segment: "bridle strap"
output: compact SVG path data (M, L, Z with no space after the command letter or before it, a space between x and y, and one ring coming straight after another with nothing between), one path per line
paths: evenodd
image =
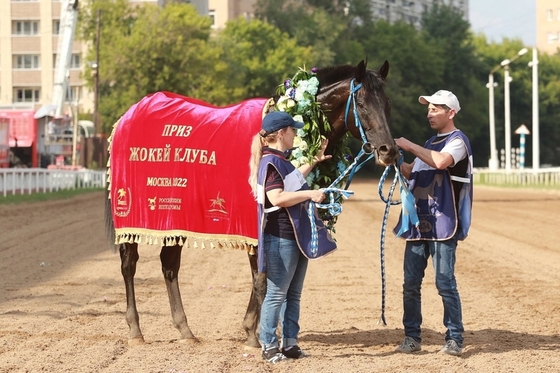
M355 95L358 90L362 87L362 82L355 86L355 79L352 79L350 83L350 93L348 97L345 112L345 119L344 121L346 129L349 130L348 123L348 114L350 110L350 106L352 103L352 108L355 122L355 126L359 129L362 140L364 144L368 143L364 130L357 112Z
M362 87L362 83L355 85L355 79L352 79L350 83L350 93L349 93L346 105L344 121L346 130L349 130L348 123L348 116L351 103L355 122L355 126L359 129L361 137L363 143L359 153L355 158L355 162L349 166L349 168L344 173L344 175L350 172L346 183L345 190L349 187L351 181L355 173L369 160L374 157L374 149L368 141L361 123L356 106L356 100L355 96L357 91ZM362 160L358 164L357 162L363 155L367 155L367 158ZM372 150L369 152L365 149L369 147Z

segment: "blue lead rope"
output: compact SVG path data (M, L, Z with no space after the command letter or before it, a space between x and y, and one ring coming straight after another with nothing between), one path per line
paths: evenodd
M386 229L390 205L402 204L402 225L400 230L396 236L400 236L410 229L411 225L418 227L419 223L415 204L414 197L408 188L408 182L399 169L402 159L401 155L399 164L395 165L387 166L380 180L378 189L381 200L385 203L385 207L381 230L380 247L380 260L382 287L381 316L380 321L386 326L385 310L386 306L386 286L385 263L385 254L384 252ZM395 169L395 176L390 187L387 198L383 197L383 185L391 169ZM401 200L395 201L391 199L398 180L400 187Z
M342 206L340 202L336 202L335 193L340 194L344 199L348 199L354 192L342 189L331 187L323 189L324 193L329 195L329 203L323 204L319 204L312 201L309 203L307 211L311 225L311 253L312 257L316 257L318 250L318 234L314 214L314 209L315 207L324 209L328 209L330 215L334 217L339 215L342 211Z

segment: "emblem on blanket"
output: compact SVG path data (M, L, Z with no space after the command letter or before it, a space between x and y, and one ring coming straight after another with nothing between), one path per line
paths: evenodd
M115 201L113 211L117 242L160 243L176 242L176 237L185 237L232 246L257 245L257 208L248 181L252 136L259 131L266 99L253 99L225 107L216 107L202 101L166 92L158 92L143 99L128 110L115 126L110 141L110 196Z
M131 205L129 199L130 193L130 189L125 190L124 188L119 188L117 192L117 196L116 200L117 202L114 208L115 215L119 217L125 217L129 215Z

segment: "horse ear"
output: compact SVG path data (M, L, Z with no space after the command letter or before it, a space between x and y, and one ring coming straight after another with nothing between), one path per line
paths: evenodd
M356 66L355 75L355 79L359 84L364 79L366 72L366 66L367 62L363 60Z
M384 78L382 79L386 79L387 76L389 71L389 64L387 60L386 60L379 70L379 74Z

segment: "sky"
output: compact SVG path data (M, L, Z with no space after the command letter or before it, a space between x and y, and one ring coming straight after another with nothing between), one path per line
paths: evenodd
M488 40L500 43L503 38L514 39L521 39L526 46L535 46L536 42L536 0L469 0L469 22L474 33L481 33L485 34Z

